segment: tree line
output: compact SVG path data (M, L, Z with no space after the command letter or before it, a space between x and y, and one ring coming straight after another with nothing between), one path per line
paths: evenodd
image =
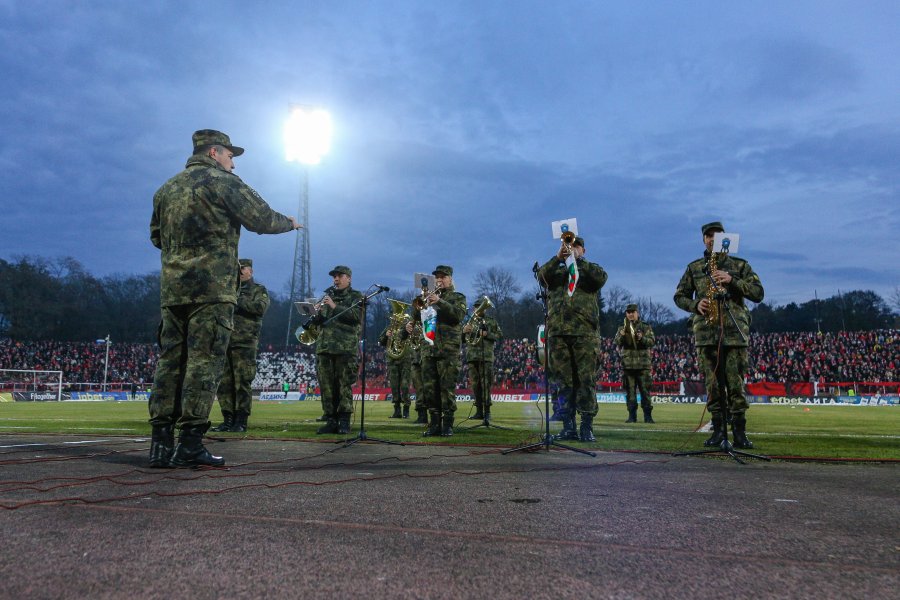
M0 336L26 341L85 341L103 338L108 334L115 342L155 343L160 314L159 303L159 274L94 276L72 257L52 259L23 256L11 262L0 258ZM897 314L900 310L900 289L896 289L887 301L873 291L858 290L839 293L829 298L779 306L763 302L752 307L752 330L761 333L788 331L860 331L900 326ZM507 338L535 338L538 326L543 322L543 310L536 283L525 289L508 269L492 267L476 274L473 284L474 296L469 298L470 306L480 296L487 296L494 305L493 313ZM620 286L605 287L598 296L601 309L600 333L611 338L623 321L625 307L632 302L638 305L643 319L653 325L657 334L687 334L690 330L688 317L646 297L635 296ZM269 290L272 303L263 323L260 342L264 346L283 348L287 338L290 346L299 345L293 332L287 333L288 312L292 307L287 297ZM376 296L367 305L366 341L373 345L389 321L391 311L387 296L409 303L420 291L410 289ZM298 324L296 313L291 322Z

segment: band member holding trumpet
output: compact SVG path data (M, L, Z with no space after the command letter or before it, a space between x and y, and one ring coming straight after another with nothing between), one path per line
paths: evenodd
M591 427L598 410L595 388L599 318L598 293L607 280L607 274L602 267L585 259L585 245L582 236L564 236L557 254L538 269L538 279L548 292L547 342L550 362L548 374L553 385L557 390L560 407L559 414L564 427L557 437L562 440L596 441ZM565 262L570 255L574 256L579 276L569 294L570 275ZM575 427L576 414L581 414L581 423L579 432Z
M462 334L462 323L467 311L466 297L453 288L453 267L446 265L438 265L433 272L436 289L432 291L423 290L423 296L414 301L413 321L406 325L407 333L413 334L414 324L421 321L422 313L431 308L435 311L434 330L430 322L424 331L433 343L422 343L420 347L422 354L422 378L423 390L417 390L417 394L424 394L431 420L429 427L422 435L429 436L453 436L454 414L456 410L455 387L459 375Z
M630 304L626 306L624 325L618 329L613 344L618 348L622 358L623 372L623 388L625 392L628 415L626 423L636 423L637 417L636 388L640 392L644 423L653 423L650 390L651 382L651 349L655 344L655 335L650 325L641 320L637 304Z
M357 379L358 367L358 343L360 335L361 308L359 304L363 294L351 288L352 272L348 266L338 265L328 273L333 279L333 283L320 302L320 308L313 320L313 325L319 328L316 344L316 362L317 376L326 417L325 423L317 430L318 434L334 433L345 434L350 433L350 419L353 411L352 386Z
M486 312L493 306L488 296L483 296L474 304L472 316L463 327L463 332L466 345L466 359L470 384L473 390L476 412L472 418L489 422L491 402L490 390L493 378L494 345L502 336L501 329L495 318Z

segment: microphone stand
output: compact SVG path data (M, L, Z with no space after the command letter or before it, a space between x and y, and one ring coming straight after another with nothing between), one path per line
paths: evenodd
M480 336L479 344L482 360L482 368L479 376L482 392L486 394L486 398L483 398L482 411L484 415L483 421L473 426L464 428L464 432L481 427L498 429L503 430L512 430L512 428L495 425L490 422L488 416L489 405L484 402L490 403L491 399L491 382L488 377L488 370L489 372L488 362L483 360L485 356L485 336L486 332Z
M586 450L562 444L556 441L550 431L550 402L548 373L549 369L549 336L544 347L544 364L543 391L545 407L544 415L545 427L545 432L542 436L541 441L520 446L502 451L503 455L520 451L529 451L536 448L542 448L549 452L552 446L596 457L596 453ZM548 314L548 292L541 279L538 275L539 269L538 263L536 261L533 267L534 276L538 283L540 290L535 297L542 302L544 331L547 332Z

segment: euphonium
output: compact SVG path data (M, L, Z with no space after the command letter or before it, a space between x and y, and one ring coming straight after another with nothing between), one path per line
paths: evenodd
M394 299L388 299L390 304L392 313L390 319L389 330L391 334L386 350L386 353L389 358L396 360L402 358L407 352L410 346L409 339L404 339L405 329L406 324L411 320L411 316L405 312L410 304Z
M466 344L473 345L479 343L483 335L482 327L484 323L484 313L494 306L490 299L486 295L482 297L481 302L473 312L467 323L472 326L471 330L466 334Z

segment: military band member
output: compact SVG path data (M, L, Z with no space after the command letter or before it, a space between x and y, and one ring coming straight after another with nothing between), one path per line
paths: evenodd
M420 346L414 346L410 348L411 360L411 380L412 386L415 391L415 410L417 414L417 420L413 423L428 425L428 410L425 398L424 388L422 382L422 351Z
M707 393L707 407L712 416L713 434L703 443L707 446L719 446L727 437L727 425L723 407L723 400L730 416L735 447L748 449L754 447L746 435L746 412L748 408L743 381L748 369L749 328L751 316L744 299L759 303L764 299L764 290L759 278L746 260L726 253L711 254L715 233L725 231L721 221L702 225L701 232L705 248L704 257L689 263L677 287L674 297L675 305L692 314L691 322L701 368L704 375ZM712 280L723 289L719 295L710 290ZM712 257L716 263L714 270L709 268ZM707 317L716 314L713 323Z
M461 361L462 322L466 313L466 300L464 295L455 291L453 280L453 268L447 265L438 265L434 271L436 290L427 296L424 309L414 308L413 322L420 321L422 310L432 307L436 312L436 326L433 346L424 341L421 345L422 357L422 380L423 390L417 390L417 395L423 392L431 420L429 427L422 435L429 436L453 436L454 415L457 407L455 396ZM413 323L407 324L407 332L411 334L413 330Z
M623 388L625 392L628 415L626 423L634 423L637 419L636 387L641 396L641 406L645 423L653 423L650 390L652 382L651 373L651 349L655 343L655 335L650 325L641 320L637 304L628 304L625 314L626 324L619 328L614 339L614 345L618 348L622 358L623 376Z
M392 392L393 414L388 418L409 418L409 414L411 402L409 390L412 367L412 350L407 343L400 356L394 356L386 352L385 357L389 381ZM379 344L388 349L394 336L406 336L406 331L395 332L389 324L379 337Z
M548 312L547 333L550 364L548 374L558 394L559 412L563 427L557 439L568 440L595 441L592 424L598 410L595 375L597 367L597 354L599 318L598 294L607 280L607 274L602 267L585 259L584 238L576 237L571 245L562 243L557 253L538 270L538 279L548 291ZM571 254L575 256L579 277L572 296L568 295L569 275L564 261ZM575 427L576 415L582 416L579 431Z
M501 329L495 318L485 311L480 318L481 322L477 326L478 330L473 330L473 324L470 320L463 328L466 345L466 358L470 383L473 391L476 411L472 418L477 420L490 421L490 408L492 404L490 391L494 376L493 366L494 358L494 346L502 335ZM484 297L477 301L473 307L473 313L479 309L485 301Z
M327 289L319 310L311 325L319 328L316 344L316 362L317 376L327 421L317 430L318 434L332 433L347 434L350 430L350 419L353 411L352 386L357 381L358 367L358 346L361 328L361 304L362 294L351 287L352 271L348 266L338 265L328 273L333 279L333 286Z
M248 419L251 412L252 398L251 384L256 374L256 359L259 336L264 316L269 307L270 301L266 288L253 280L252 259L240 259L240 287L234 313L233 328L228 347L223 377L218 388L217 395L223 416L223 423L212 431L246 432Z

